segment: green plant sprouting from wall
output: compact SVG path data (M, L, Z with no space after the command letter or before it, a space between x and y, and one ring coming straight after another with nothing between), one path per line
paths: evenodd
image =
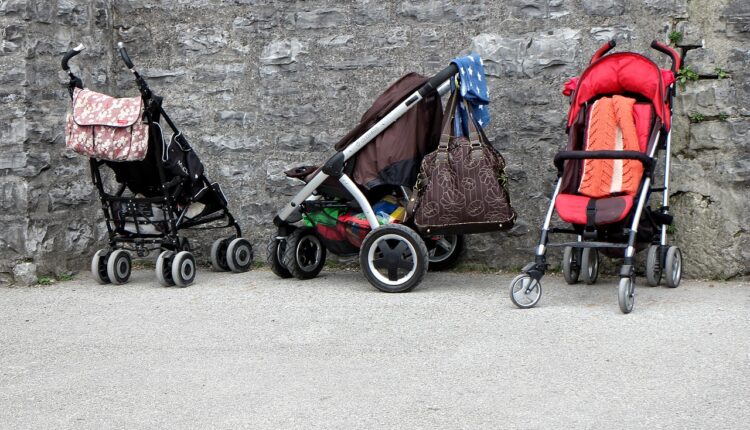
M674 46L677 46L683 39L683 33L675 30L672 30L668 35L669 42Z
M680 69L677 75L677 81L681 89L684 89L688 82L696 81L701 77L697 73L688 66L685 66Z

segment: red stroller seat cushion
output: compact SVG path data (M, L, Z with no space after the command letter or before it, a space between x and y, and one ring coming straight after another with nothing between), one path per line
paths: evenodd
M621 221L627 216L633 205L633 195L623 195L613 197L594 199L596 209L594 223L597 225L609 224ZM592 198L584 196L569 194L559 194L555 202L555 206L559 216L564 221L573 224L583 225L587 224L587 208Z

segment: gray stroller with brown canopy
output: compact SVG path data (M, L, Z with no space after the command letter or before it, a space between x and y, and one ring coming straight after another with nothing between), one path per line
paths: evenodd
M420 235L406 215L406 209L423 157L437 148L440 136L443 114L440 96L450 91L450 79L459 72L454 63L430 79L414 73L406 75L390 86L364 115L360 123L335 145L336 153L321 166L304 166L287 171L288 176L302 180L307 184L273 219L277 228L268 245L268 262L274 273L283 278L309 279L318 275L324 266L327 251L344 256L359 255L360 268L369 282L383 292L407 292L419 284L428 268L439 270L453 266L458 260L463 244L462 235Z

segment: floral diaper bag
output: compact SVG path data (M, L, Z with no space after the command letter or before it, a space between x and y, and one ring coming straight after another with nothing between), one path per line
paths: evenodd
M143 120L144 112L144 104L141 97L117 98L85 89L76 88L73 93L72 110L68 114L66 128L66 147L78 153L89 157L112 161L135 161L144 159L148 149L148 138L149 124Z

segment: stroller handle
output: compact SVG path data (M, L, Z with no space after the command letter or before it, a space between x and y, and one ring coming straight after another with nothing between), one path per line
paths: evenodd
M650 47L671 57L672 61L672 65L671 70L676 75L681 67L681 58L675 49L672 48L655 40L653 40Z
M453 76L458 73L458 67L455 63L451 63L448 67L439 72L431 78L418 90L420 95L424 97L438 89L438 87Z
M68 63L70 59L82 52L85 48L84 44L79 44L79 45L67 51L64 55L61 62L62 69L66 72L69 72L70 69Z
M616 42L614 39L610 40L604 44L595 52L590 61L590 64L598 60L599 59L616 46Z
M131 71L134 69L134 65L127 52L122 42L118 42L117 47L119 53L122 59L125 64Z

